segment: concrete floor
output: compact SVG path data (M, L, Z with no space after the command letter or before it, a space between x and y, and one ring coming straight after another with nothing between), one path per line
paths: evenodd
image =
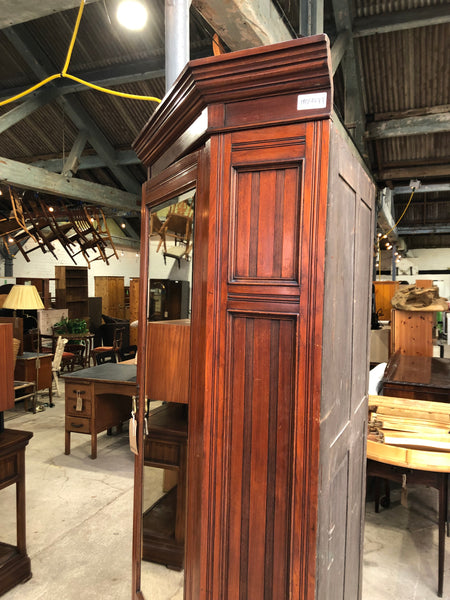
M71 456L64 455L64 398L55 398L56 406L36 414L25 413L20 402L13 411L5 412L5 427L30 431L34 433L26 452L27 524L27 544L34 577L4 595L4 600L128 600L131 596L131 558L133 479L133 455L129 450L127 432L110 436L100 433L98 441L98 459L90 460L90 436L73 434ZM408 491L408 509L401 505L399 489L393 489L391 507L375 514L371 500L366 505L363 600L435 600L437 587L437 491L419 487ZM183 600L183 574L152 563L144 563L143 586L147 600ZM15 485L0 492L1 541L15 544ZM149 487L154 489L154 498L145 499L150 503L161 494L161 470L152 469ZM447 545L444 598L450 599L450 541Z

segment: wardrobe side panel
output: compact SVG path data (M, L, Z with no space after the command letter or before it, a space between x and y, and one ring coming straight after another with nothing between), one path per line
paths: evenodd
M361 597L361 568L363 545L368 370L369 366L368 348L375 188L348 140L334 124L331 130L326 246L321 409L320 440L319 501L316 594L317 600L356 600Z

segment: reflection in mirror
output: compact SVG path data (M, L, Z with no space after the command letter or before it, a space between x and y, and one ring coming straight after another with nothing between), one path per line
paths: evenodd
M190 350L190 326L195 189L192 189L150 210L147 331L146 344L146 395L148 399L145 422L143 490L143 537L141 569L141 588L146 600L183 600L183 583L187 450L187 414Z

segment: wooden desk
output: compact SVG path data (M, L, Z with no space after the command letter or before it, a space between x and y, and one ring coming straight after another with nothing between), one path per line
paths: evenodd
M91 435L91 458L95 459L97 455L97 434L116 426L120 426L130 418L131 408L131 397L136 394L136 365L125 365L118 363L106 363L64 375L65 383L65 454L70 454L70 436L72 432Z
M21 355L17 356L14 374L14 379L18 381L36 382L36 392L48 388L49 398L49 406L54 406L52 399L52 368L53 354L43 353L25 352ZM39 355L39 375L37 375L37 359ZM35 402L34 409L35 411Z
M184 565L184 554L186 499L187 443L187 405L169 403L151 411L148 421L148 434L144 442L144 465L178 471L178 482L176 486L164 495L143 514L143 543L142 556L143 560L160 563L177 570L182 569Z
M443 402L450 402L450 359L443 358L403 355L398 352L392 355L386 367L382 380L384 395L407 398Z
M0 433L0 490L16 483L16 518L17 542L16 546L0 542L0 596L19 583L26 581L31 577L31 565L26 548L25 463L25 449L33 434L30 432L7 429Z

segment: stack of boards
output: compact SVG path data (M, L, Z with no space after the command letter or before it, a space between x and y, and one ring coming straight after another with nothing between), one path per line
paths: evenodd
M367 448L367 457L384 463L424 470L445 472L450 471L450 404L385 396L369 395L369 430Z

